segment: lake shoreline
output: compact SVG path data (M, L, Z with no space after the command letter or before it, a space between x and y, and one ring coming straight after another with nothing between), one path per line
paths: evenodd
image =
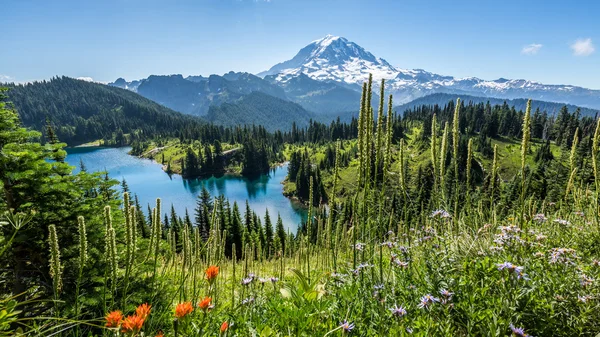
M222 195L229 200L231 208L235 201L242 211L246 200L260 218L264 218L267 209L271 216L276 218L280 215L284 224L291 232L295 233L299 225L305 221L307 212L305 206L282 194L282 183L285 179L287 172L286 163L276 163L268 173L252 179L246 178L237 173L227 173L219 177L211 177L196 179L187 179L178 174L167 175L158 161L138 157L130 154L131 147L73 147L66 150L68 154L66 158L67 163L74 166L74 174L80 169L80 162L83 162L87 172L107 172L110 178L120 182L126 181L128 188L134 196L139 197L139 203L144 210L154 207L157 198L161 198L163 205L163 215L168 214L172 204L177 214L183 215L187 211L192 215L197 204L198 195L206 188L213 198ZM122 187L116 186L115 191L121 192Z

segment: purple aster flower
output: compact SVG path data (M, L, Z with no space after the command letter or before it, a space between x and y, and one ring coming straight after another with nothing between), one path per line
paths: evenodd
M413 329L409 327L408 328L407 326L406 331L408 334L412 334L413 333Z
M545 215L541 213L540 213L533 216L533 220L540 223L547 221L547 219Z
M389 309L394 316L398 317L402 317L406 315L407 313L406 309L405 308L401 306L399 308L396 304L394 307L390 308Z
M586 303L587 301L590 297L591 296L587 296L587 295L585 296L578 296L578 301L582 303Z
M253 303L255 301L254 297L250 297L248 298L247 298L243 300L242 300L241 304L244 305Z
M451 216L448 212L442 209L438 209L438 210L433 211L430 217L435 218L450 218Z
M391 249L392 248L394 247L395 243L390 241L388 241L381 243L382 246L386 246Z
M397 267L405 268L408 267L409 263L407 262L406 262L399 260L395 259L397 260L394 260L394 264L395 263Z
M364 246L366 246L362 243L356 243L354 247L356 250L360 251L364 250Z
M454 293L451 292L445 289L442 289L439 291L441 295L447 298L451 298L452 297Z
M374 285L374 289L377 290L381 290L385 287L384 286L383 284L376 284L378 285Z
M344 320L344 321L340 323L340 328L345 332L349 333L353 330L355 326L354 323L351 323L346 320Z
M524 337L529 336L525 333L524 328L516 327L512 324L509 325L509 326L511 330L513 335L518 336Z
M512 263L508 262L503 262L505 263L497 264L498 271L499 269L500 271L505 269L509 270L513 270L515 266Z
M253 280L253 278L247 277L249 278L244 278L241 283L243 284L241 285L249 285Z
M440 302L439 298L437 298L431 295L431 294L427 294L422 297L421 296L420 302L418 306L420 308L430 308L428 307L436 302Z
M280 280L276 277L270 277L269 281L270 280L272 283L276 283Z

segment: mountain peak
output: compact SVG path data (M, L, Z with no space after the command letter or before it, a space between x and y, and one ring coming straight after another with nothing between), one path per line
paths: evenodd
M335 36L330 34L327 34L326 36L320 39L312 41L312 43L314 43L323 46L327 46L333 42L339 40L344 41L342 42L347 42L349 41L345 38L339 36Z
M267 71L258 74L259 76L278 75L289 79L291 74L295 76L303 73L315 80L343 82L348 85L353 85L367 79L371 72L376 80L383 78L389 79L395 77L398 71L383 59L378 58L357 44L343 37L331 35L327 35L320 39L313 41L302 49L290 60L277 64Z

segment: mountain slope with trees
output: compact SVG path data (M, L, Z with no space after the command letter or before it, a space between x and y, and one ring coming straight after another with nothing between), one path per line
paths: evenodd
M75 145L100 139L110 140L115 139L118 145L123 142L124 134L128 134L133 137L148 135L172 134L175 130L203 123L200 119L179 113L130 91L105 85L78 80L64 76L54 78L49 81L35 82L23 85L7 85L9 99L19 112L23 125L39 131L45 131L48 122L52 125L59 139L71 145Z
M499 105L503 105L505 101L510 107L514 106L516 110L525 110L527 105L527 99L504 99L491 97L462 95L443 93L436 93L419 98L412 101L395 107L396 111L404 111L418 106L427 105L436 105L443 106L450 101L456 101L459 97L463 102L472 103L485 103L489 102L492 106ZM532 100L532 109L537 110L544 111L550 115L556 115L565 106L571 111L580 110L581 115L586 116L594 116L599 110L581 107L578 107L574 105L536 100Z
M203 117L208 121L220 125L228 126L245 125L264 125L268 131L283 130L291 130L294 123L298 126L305 127L314 116L312 113L307 111L297 104L262 93L254 92L245 96L234 103L226 103L219 106L212 106L209 110L208 114Z

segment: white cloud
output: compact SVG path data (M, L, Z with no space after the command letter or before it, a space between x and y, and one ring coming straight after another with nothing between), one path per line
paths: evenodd
M543 46L542 44L533 43L525 46L522 48L521 53L527 55L534 55L538 53L539 51Z
M573 52L573 55L578 56L588 56L595 52L595 48L592 42L591 38L579 38L581 39L577 39L573 44L569 45Z
M0 82L13 82L14 80L11 76L0 74Z
M96 82L92 79L94 78L88 77L78 77L75 79L89 82Z

